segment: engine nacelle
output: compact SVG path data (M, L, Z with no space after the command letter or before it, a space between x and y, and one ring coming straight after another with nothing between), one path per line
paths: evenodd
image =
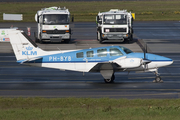
M140 58L125 58L123 59L116 59L115 61L117 64L121 66L121 68L136 68L141 66L142 64L142 59Z

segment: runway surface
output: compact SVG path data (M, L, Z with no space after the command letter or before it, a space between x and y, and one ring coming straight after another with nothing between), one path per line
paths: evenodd
M71 49L82 49L91 47L95 47L111 45L118 45L127 47L131 49L136 52L142 52L141 47L143 47L144 43L147 43L148 47L148 52L154 53L171 58L175 61L172 65L159 69L159 73L161 73L161 76L165 83L152 83L155 77L154 73L131 73L123 72L115 73L116 78L115 83L111 84L105 84L102 77L100 73L83 73L68 71L62 71L54 69L24 66L17 63L9 43L0 43L0 97L33 97L37 96L44 97L90 97L97 98L101 97L120 98L127 98L131 99L138 98L179 98L180 92L180 47L179 37L180 29L180 25L178 21L170 21L168 22L134 22L134 29L135 33L134 36L134 40L130 44L124 43L111 43L99 44L96 40L96 24L90 22L78 23L74 23L73 28L73 34L71 44L55 43L38 44L40 48L46 50ZM1 28L8 27L12 25L24 30L27 32L27 26L31 26L31 30L32 34L36 29L36 23L0 23ZM33 36L30 37L33 39Z

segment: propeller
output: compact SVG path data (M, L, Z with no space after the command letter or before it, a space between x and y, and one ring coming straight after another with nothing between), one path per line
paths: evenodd
M148 65L151 61L146 58L147 48L147 44L145 44L144 53L144 60L143 58L142 63L144 66L145 70L148 68L147 63Z

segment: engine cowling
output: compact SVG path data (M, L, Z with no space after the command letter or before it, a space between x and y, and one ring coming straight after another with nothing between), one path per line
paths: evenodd
M117 64L121 66L121 68L136 68L141 66L142 64L142 59L140 58L125 58L123 59L116 59L115 61Z

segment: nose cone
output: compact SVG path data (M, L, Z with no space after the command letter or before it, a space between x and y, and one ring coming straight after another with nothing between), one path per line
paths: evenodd
M152 61L157 62L157 66L161 67L171 65L173 62L173 60L169 58L162 56L157 55L153 57Z
M166 58L165 63L166 61L166 66L169 65L171 65L173 62L173 60L169 58L165 57Z

